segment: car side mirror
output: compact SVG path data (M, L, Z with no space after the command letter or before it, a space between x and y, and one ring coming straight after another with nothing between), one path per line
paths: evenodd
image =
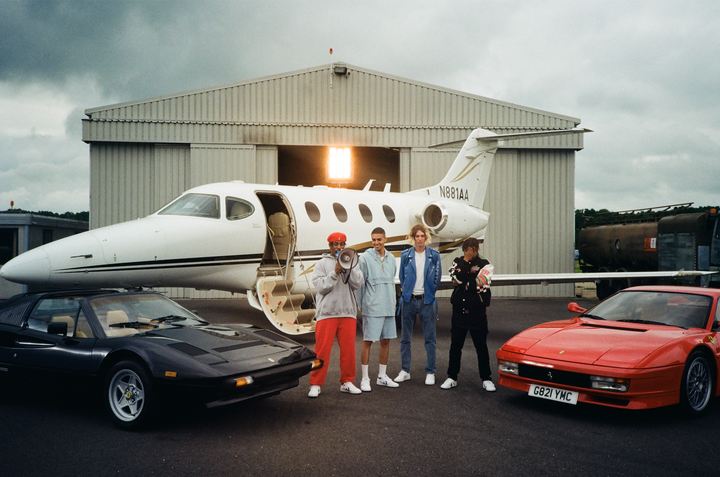
M576 313L581 314L588 310L584 308L580 307L577 303L573 302L571 302L570 304L569 302L567 309L572 312Z
M50 322L48 325L48 333L54 335L60 335L67 336L68 327L68 323L64 322Z

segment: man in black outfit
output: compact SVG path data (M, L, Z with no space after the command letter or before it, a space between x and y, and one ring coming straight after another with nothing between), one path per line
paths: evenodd
M456 257L450 270L450 275L455 287L451 299L453 309L451 333L451 345L449 354L448 379L441 385L441 389L450 389L456 387L461 363L462 349L469 330L477 353L479 373L482 381L483 389L493 393L496 389L491 379L491 371L489 361L489 355L486 341L488 330L486 307L490 305L491 293L489 287L493 271L493 267L487 259L478 256L479 242L476 238L468 238L462 243L463 257Z

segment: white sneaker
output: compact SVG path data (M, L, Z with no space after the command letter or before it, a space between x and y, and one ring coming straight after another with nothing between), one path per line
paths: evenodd
M497 391L495 386L491 380L484 380L482 383L483 389L489 392L493 392Z
M360 394L363 392L358 388L351 382L346 382L341 385L340 390L341 392L353 394Z
M370 379L368 378L363 378L361 381L361 385L360 387L361 391L366 392L371 392Z
M433 374L428 374L426 375L425 384L428 385L434 385L435 383L435 375Z
M382 376L378 376L377 381L376 379L376 384L380 386L384 386L388 387L395 388L399 387L399 384L398 384L392 380L386 375Z
M447 378L444 383L440 386L442 390L443 389L449 389L453 388L457 386L457 381L452 379L453 378Z
M394 380L394 382L398 383L410 380L412 378L411 377L410 373L403 370L401 370L397 377Z
M308 395L309 398L317 398L321 391L321 386L317 385L312 385L310 388Z

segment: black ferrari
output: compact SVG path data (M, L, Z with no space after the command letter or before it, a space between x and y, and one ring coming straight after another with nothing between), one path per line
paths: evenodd
M122 429L137 429L143 427L156 415L161 401L175 396L199 401L210 407L277 393L299 385L299 378L323 364L309 349L279 334L250 325L217 325L209 323L159 293L153 292L120 292L112 290L30 292L11 298L0 305L0 375L28 375L70 373L95 379L102 384L102 396L112 421Z

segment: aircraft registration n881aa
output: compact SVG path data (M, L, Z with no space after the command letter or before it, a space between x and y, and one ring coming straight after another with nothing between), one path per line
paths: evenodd
M312 295L311 273L314 265L328 249L325 237L339 230L347 234L349 247L360 249L370 247L369 236L374 227L384 227L388 237L387 248L398 258L401 250L409 246L405 238L412 225L421 221L428 227L440 252L453 252L466 237L484 238L489 216L482 208L495 152L503 139L587 131L581 129L498 135L483 129L476 129L467 138L445 177L437 185L404 193L369 191L369 183L363 191L319 187L299 187L232 182L209 184L191 189L157 212L145 218L96 229L50 243L24 253L5 264L0 271L1 278L39 288L69 288L110 287L114 288L179 287L246 293L252 304L262 310L275 327L289 335L314 331L314 309L301 309L301 303ZM591 276L578 274L553 274L549 275L494 275L493 285L585 281L592 280ZM461 141L436 146L457 145Z

